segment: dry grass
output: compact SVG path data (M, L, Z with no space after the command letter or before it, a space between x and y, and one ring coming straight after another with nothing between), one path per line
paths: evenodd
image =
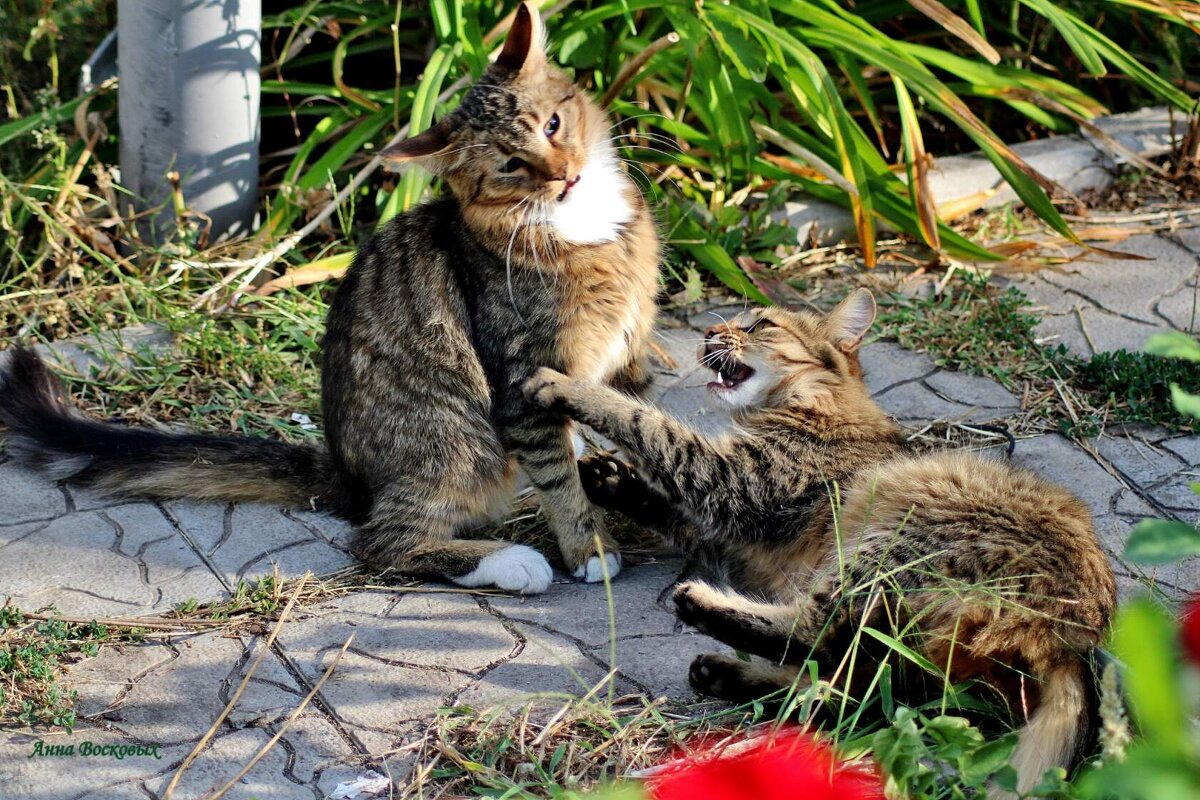
M674 758L721 750L741 738L746 724L754 719L751 711L710 706L708 711L639 695L623 696L608 702L595 699L612 678L612 673L581 698L538 698L516 708L497 708L481 711L460 707L442 710L421 739L409 746L415 752L416 766L399 797L428 799L518 791L524 796L545 797L560 796L562 790L580 789L649 771Z

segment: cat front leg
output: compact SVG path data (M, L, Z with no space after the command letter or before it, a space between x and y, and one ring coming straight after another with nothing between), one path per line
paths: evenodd
M566 414L595 429L615 442L665 494L674 505L687 508L705 522L710 513L723 508L725 513L740 505L756 491L753 469L723 440L710 440L654 407L633 399L607 386L573 378L548 368L540 368L524 385L525 396L534 403L556 412Z
M539 495L542 510L557 540L566 565L572 576L590 583L617 576L621 564L618 548L605 529L602 512L589 502L580 481L570 421L559 414L549 413L541 409L532 409L519 423L505 432L508 445ZM604 562L596 547L595 536L600 536Z
M818 647L826 622L818 604L808 597L795 604L786 605L760 602L729 590L722 590L701 582L690 582L679 585L674 595L677 616L684 623L736 649L756 655L778 664L799 664L810 658L822 662Z

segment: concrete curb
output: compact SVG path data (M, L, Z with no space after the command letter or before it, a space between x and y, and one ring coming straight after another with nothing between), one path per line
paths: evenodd
M1011 148L1038 171L1074 193L1107 187L1115 181L1117 168L1128 160L1101 139L1084 132L1017 144ZM939 204L955 201L989 190L999 190L983 206L989 208L1017 200L1016 195L1003 181L999 173L983 154L977 153L937 158L930 172L931 189ZM1168 107L1154 107L1094 120L1093 124L1103 133L1127 149L1145 157L1155 157L1171 152L1172 142L1182 135L1185 122L1176 113L1173 126ZM841 206L812 198L802 197L785 204L783 215L787 223L796 229L799 242L807 242L811 236L821 245L857 240L851 212ZM892 230L881 223L880 230Z

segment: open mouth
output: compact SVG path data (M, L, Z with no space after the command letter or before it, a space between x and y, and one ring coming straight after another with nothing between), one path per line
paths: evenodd
M716 373L716 380L708 383L708 387L715 391L729 391L735 389L746 380L753 376L754 371L751 367L728 356L725 356L717 359L705 358L705 365Z
M566 199L570 191L580 180L581 176L579 175L570 180L566 181L563 189L556 199L560 202Z

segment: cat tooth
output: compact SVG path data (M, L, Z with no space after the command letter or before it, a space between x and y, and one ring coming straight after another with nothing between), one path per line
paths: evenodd
M724 379L721 371L719 370L718 369L717 374L718 383L724 383Z

